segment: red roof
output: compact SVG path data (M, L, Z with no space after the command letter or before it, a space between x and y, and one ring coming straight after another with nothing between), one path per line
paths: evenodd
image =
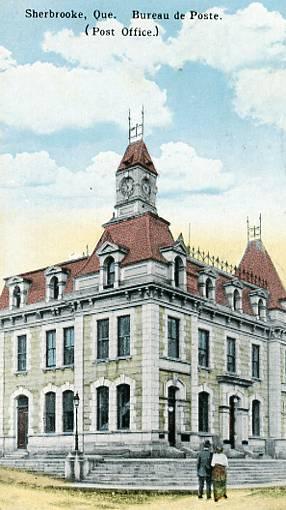
M20 276L25 279L29 280L31 285L28 292L28 297L27 304L33 304L37 302L45 301L46 284L45 279L45 272L47 268L43 268L38 270L21 274ZM80 271L86 261L86 257L83 258L54 265L58 266L67 271L68 274L67 281L64 291L65 294L73 292L73 283L75 275ZM9 291L6 284L2 291L0 298L0 309L8 308L9 304Z
M267 282L267 289L270 295L268 304L269 308L282 308L280 302L282 300L286 299L286 291L270 257L261 240L251 240L248 244L239 266L239 270L242 271L254 274Z
M120 163L117 171L122 171L126 170L131 167L137 165L137 164L142 166L148 170L153 174L158 175L150 155L146 146L143 140L140 140L129 144L126 150Z
M106 225L103 233L94 251L85 265L80 271L78 276L99 271L99 261L96 252L107 240L127 250L127 254L122 262L121 266L123 266L144 260L151 259L166 262L160 251L160 248L173 245L174 240L169 228L169 223L165 220L149 212L143 215L110 223Z

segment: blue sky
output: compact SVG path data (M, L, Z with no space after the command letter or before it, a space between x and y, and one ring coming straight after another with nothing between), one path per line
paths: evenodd
M277 0L256 2L242 1L137 1L134 7L110 1L31 0L26 4L20 0L11 0L1 5L0 70L0 143L2 230L8 251L0 259L0 274L13 273L68 257L73 252L79 252L85 244L94 245L102 223L111 216L114 202L114 172L128 141L128 107L136 119L144 102L146 117L146 142L160 173L158 209L161 215L172 221L175 234L182 230L186 234L191 223L192 242L214 250L236 263L245 245L245 221L248 214L253 224L261 211L263 219L263 238L284 278L286 265L285 209L286 81L286 4ZM156 23L160 28L159 38L121 37L121 27L130 25L133 8L145 12L170 13L169 21L133 21L133 25L153 29ZM56 11L83 10L88 20L26 19L25 8ZM85 37L85 24L98 25L91 15L95 8L102 12L114 12L116 20L98 22L102 29L114 28L116 37ZM173 13L187 13L191 10L219 12L222 19L217 21L174 21ZM66 242L54 243L59 235Z

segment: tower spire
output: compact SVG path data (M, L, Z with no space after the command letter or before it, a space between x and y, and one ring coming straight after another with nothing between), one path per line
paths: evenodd
M128 138L129 140L129 144L135 141L142 140L144 136L144 105L142 105L141 114L141 123L137 123L133 125L132 126L131 112L129 108L129 112L128 119L129 130L129 134Z
M259 216L259 221L258 225L256 225L250 226L249 217L247 217L247 240L248 242L252 240L257 240L257 239L261 241L262 237L262 219L261 212Z

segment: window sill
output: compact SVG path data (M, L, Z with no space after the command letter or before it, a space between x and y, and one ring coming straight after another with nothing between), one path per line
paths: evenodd
M66 369L74 369L74 365L61 365L63 366L50 367L46 367L42 368L42 371L45 372L58 371L62 371Z
M26 375L28 374L28 370L22 370L24 371L18 370L20 371L16 371L15 374L17 376L22 375Z
M125 356L120 356L113 358L108 358L98 359L94 360L93 364L102 363L112 362L115 361L128 360L132 359L132 355L127 355Z
M199 364L198 369L199 371L203 370L204 371L211 372L212 370L212 368L208 367L200 366Z
M255 382L262 382L262 379L260 377L256 377L252 376L251 379Z

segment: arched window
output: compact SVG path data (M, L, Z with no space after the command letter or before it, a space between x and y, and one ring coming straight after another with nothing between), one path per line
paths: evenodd
M120 430L128 430L130 427L130 388L128 384L122 384L117 387L117 428Z
M260 436L260 402L257 400L253 400L252 405L252 435L255 436Z
M57 277L55 276L53 276L50 281L50 295L51 299L58 299L59 295L59 282Z
M206 297L207 299L211 299L213 297L212 295L213 287L212 280L209 278L207 278L205 286L205 291Z
M97 388L97 430L108 430L109 420L109 388L105 386L102 386Z
M115 282L115 263L113 257L108 257L105 262L105 278L106 286L109 287L113 287Z
M265 317L265 308L264 303L262 299L259 299L258 304L258 317L263 320Z
M54 392L47 392L45 396L45 432L47 433L51 433L55 432L55 428L56 406L56 396Z
M209 395L208 393L203 391L199 393L198 398L199 422L199 432L209 432Z
M21 291L19 286L18 285L14 287L13 294L13 305L15 308L19 308L21 303Z
M180 287L181 286L183 282L182 279L183 281L182 275L183 277L183 270L184 268L182 260L178 255L175 259L174 264L174 283L176 287Z
M240 309L240 294L238 290L236 288L233 293L233 309L237 311L241 310Z
M74 427L74 404L73 400L74 396L73 391L67 390L63 393L63 432L72 432Z

